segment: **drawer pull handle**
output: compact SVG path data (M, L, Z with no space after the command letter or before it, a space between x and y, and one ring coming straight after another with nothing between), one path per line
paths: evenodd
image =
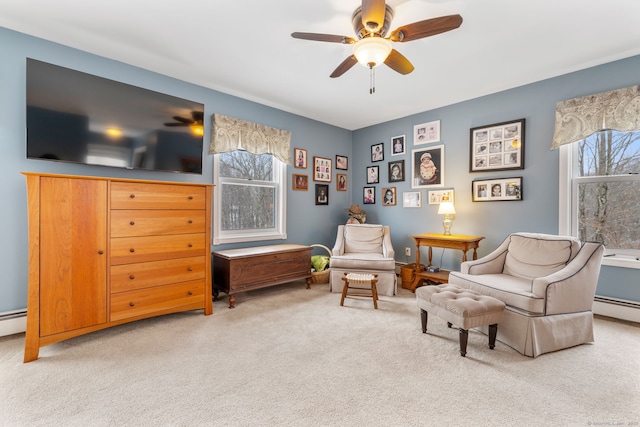
M129 305L130 307L134 307L135 306L135 302L130 302Z
M131 248L130 251L132 253L136 252L135 251L135 248Z
M99 250L98 253L99 255L103 255L104 253L104 251L103 250Z
M132 280L136 279L135 278L135 275L131 275L128 277Z
M135 198L135 194L131 194L129 197L132 199Z
M193 294L193 292L192 291L188 291L188 295L192 296Z
M189 201L190 200L193 200L195 198L192 196L188 196Z
M135 225L135 221L130 221L130 225Z
M190 243L188 245L189 248L193 247L193 245L194 244Z
M191 220L188 220L188 223L191 224L193 223L193 220L189 219Z
M192 267L188 267L188 271L191 271L189 272L193 271L193 268Z

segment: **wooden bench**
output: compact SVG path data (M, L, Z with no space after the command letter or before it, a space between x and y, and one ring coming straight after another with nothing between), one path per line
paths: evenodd
M306 279L307 289L311 283L311 246L291 244L281 244L219 251L213 252L213 291L214 301L218 300L219 291L229 294L229 308L234 308L237 293L271 286L300 279Z

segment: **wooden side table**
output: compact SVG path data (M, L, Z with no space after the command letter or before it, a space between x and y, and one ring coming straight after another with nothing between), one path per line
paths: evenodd
M448 283L449 270L441 270L437 272L430 272L422 269L420 262L420 246L428 246L428 267L432 265L432 248L435 247L462 250L462 262L468 261L466 254L468 250L473 249L473 260L477 260L477 250L480 240L484 239L484 236L450 235L431 233L417 234L410 236L415 240L416 247L416 270L409 289L414 292L420 282L426 279L439 283Z

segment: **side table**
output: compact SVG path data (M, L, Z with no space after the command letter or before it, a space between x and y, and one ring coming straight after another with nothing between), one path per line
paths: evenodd
M448 235L432 233L419 234L411 235L415 242L416 246L416 270L409 289L413 292L424 279L429 280L439 283L448 283L449 270L441 270L437 272L431 272L422 269L420 262L420 246L428 246L428 267L432 265L432 248L435 247L462 250L462 262L467 261L466 251L473 249L473 260L477 260L477 250L480 240L484 239L484 236L452 235Z

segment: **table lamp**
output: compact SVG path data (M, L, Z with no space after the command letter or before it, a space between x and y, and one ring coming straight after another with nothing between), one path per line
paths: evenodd
M444 231L444 235L451 235L452 220L455 219L455 210L453 202L448 201L444 201L439 204L438 214L445 215L445 218L443 222Z

